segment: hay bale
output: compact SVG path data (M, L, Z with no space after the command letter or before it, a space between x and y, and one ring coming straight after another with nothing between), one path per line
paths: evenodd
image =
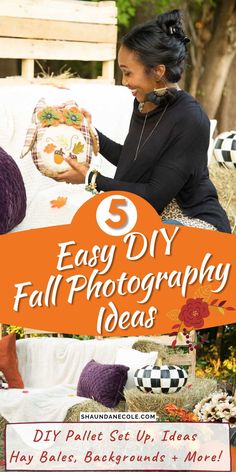
M150 392L145 393L136 388L128 390L125 390L124 394L127 404L128 411L154 411L159 416L160 420L165 413L164 408L166 404L171 403L175 404L178 407L183 407L192 412L197 403L203 398L216 390L217 386L217 383L215 379L207 379L195 378L188 382L186 386L182 388L179 392L167 394L154 394Z
M185 364L185 358L186 354L184 354L184 348L183 346L177 347L174 349L172 347L159 344L153 341L145 340L138 340L133 344L132 348L137 350L141 352L145 352L158 351L158 355L156 363L155 362L156 365L173 364L177 355L179 359L182 359L183 363L183 367ZM177 364L180 365L180 363Z
M0 416L0 459L1 461L4 460L5 454L5 449L4 445L5 437L5 426L7 423L7 422L4 418ZM0 470L4 470L6 469L2 469Z
M225 167L221 167L216 163L213 160L209 168L210 176L217 190L220 202L227 213L232 227L233 229L235 225L236 207L236 169L229 169Z
M1 415L0 418L0 436L4 435L5 427L7 423L7 422Z
M76 422L80 421L80 414L82 411L85 412L102 412L121 411L125 411L125 403L126 402L122 401L114 408L109 408L94 400L89 400L82 403L75 405L68 410L66 417L64 421L67 422Z

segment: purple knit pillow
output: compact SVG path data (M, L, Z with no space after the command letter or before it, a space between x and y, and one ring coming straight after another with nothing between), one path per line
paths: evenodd
M122 395L124 386L127 380L127 373L129 369L126 365L104 364L97 363L95 360L91 360L84 368L81 373L77 389L77 395L95 400L110 408L116 406L123 397Z
M22 221L25 215L26 207L26 194L23 180L19 169L13 158L6 153L1 147L0 149L0 234L6 233L13 229L18 224Z

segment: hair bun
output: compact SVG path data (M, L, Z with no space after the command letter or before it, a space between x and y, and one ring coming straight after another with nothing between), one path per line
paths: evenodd
M167 35L172 36L186 44L191 40L186 36L186 35L183 30L180 11L178 10L173 10L171 11L157 16L156 21L157 24Z

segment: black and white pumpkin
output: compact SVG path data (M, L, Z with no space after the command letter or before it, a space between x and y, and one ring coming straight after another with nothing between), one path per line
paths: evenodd
M148 365L139 369L135 372L134 377L135 384L142 392L163 393L167 394L177 392L186 384L188 376L186 370L178 366L172 365L166 365L158 366L152 365Z
M214 142L214 155L216 160L219 164L224 166L230 169L236 169L236 130L228 131L222 133L217 136Z

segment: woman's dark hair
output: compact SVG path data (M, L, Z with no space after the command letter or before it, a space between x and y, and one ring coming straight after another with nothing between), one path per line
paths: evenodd
M185 34L182 27L181 16L179 10L175 10L159 15L154 19L143 24L136 26L122 38L121 44L128 49L135 52L140 60L146 68L149 71L159 64L164 64L166 68L165 78L171 82L177 82L181 78L187 53L186 43L190 41Z

